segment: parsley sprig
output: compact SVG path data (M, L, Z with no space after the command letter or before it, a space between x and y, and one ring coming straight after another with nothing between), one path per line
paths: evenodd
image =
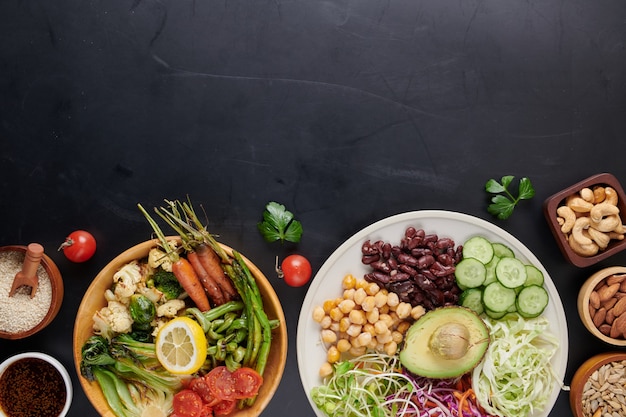
M501 177L501 183L493 179L488 180L485 186L486 191L496 195L491 198L491 203L488 207L488 212L493 215L502 220L508 219L511 215L516 205L522 200L526 200L534 197L535 191L529 179L525 177L520 179L518 189L518 194L516 198L509 190L511 184L515 177L509 175Z
M296 243L300 241L303 230L301 223L295 219L293 213L287 210L284 205L274 202L269 202L266 206L263 215L263 221L257 224L258 229L263 237L268 242L272 242L280 240L282 244L285 240Z

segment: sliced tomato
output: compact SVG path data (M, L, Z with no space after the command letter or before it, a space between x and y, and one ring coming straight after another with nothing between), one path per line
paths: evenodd
M235 389L235 380L231 372L228 370L226 366L218 366L210 371L206 376L210 391L211 391L214 396L221 400L225 400L232 401L237 399Z
M213 407L208 404L205 403L202 408L200 417L213 417Z
M173 414L179 417L203 417L202 415L203 401L199 394L190 389L184 389L175 394L173 401Z
M230 414L235 408L236 404L235 400L230 401L228 400L221 400L214 408L213 406L213 411L215 415L215 416L226 415Z
M248 367L240 367L231 374L235 381L235 392L236 398L240 399L253 397L257 395L260 387L263 382L263 377L253 369Z

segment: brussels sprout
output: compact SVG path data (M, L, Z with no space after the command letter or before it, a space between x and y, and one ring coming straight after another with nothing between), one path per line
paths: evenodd
M154 320L156 316L156 308L153 302L147 297L141 294L135 294L131 296L129 308L132 319L138 328L143 328Z

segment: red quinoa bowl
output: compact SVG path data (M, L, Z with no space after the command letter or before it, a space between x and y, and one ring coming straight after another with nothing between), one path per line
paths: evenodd
M37 271L39 282L38 288L33 298L21 289L12 297L8 295L16 273L20 271L23 263L26 251L26 246L18 245L0 247L0 338L7 339L21 339L33 335L48 326L56 316L61 306L64 295L64 288L62 276L56 264L44 253Z

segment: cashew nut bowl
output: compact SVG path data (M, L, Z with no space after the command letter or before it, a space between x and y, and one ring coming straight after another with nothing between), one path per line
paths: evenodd
M608 173L603 173L592 176L558 192L545 200L543 207L546 219L564 257L571 263L579 267L587 267L595 264L625 249L626 245L624 220L626 219L626 194L616 177Z
M585 327L596 337L607 344L618 347L626 347L626 267L614 266L600 270L589 277L582 286L579 292L577 303L579 315Z
M618 396L623 394L615 394L626 381L623 365L626 366L626 352L604 352L596 355L588 359L578 368L573 377L570 386L569 402L574 417L591 417L595 415L626 415L626 406ZM601 399L603 395L596 395L601 391L606 399ZM592 396L599 397L595 402L591 398ZM598 408L602 411L597 412ZM603 383L599 384L601 379Z

